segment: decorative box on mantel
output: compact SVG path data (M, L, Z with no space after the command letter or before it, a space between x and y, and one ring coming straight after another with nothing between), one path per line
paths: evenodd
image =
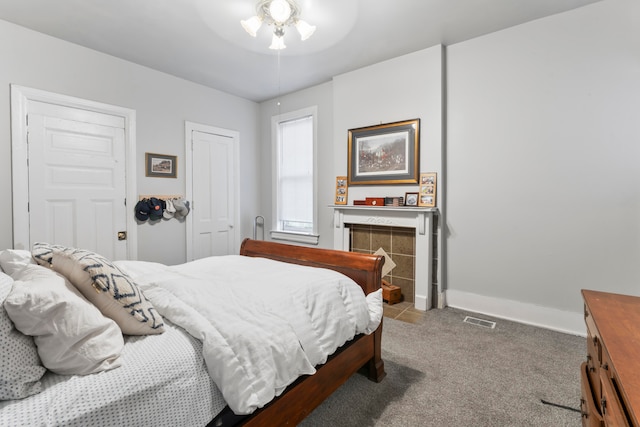
M426 311L434 306L432 299L432 288L431 272L433 260L432 247L433 215L437 210L436 208L413 207L365 206L333 205L334 213L334 249L350 251L349 242L349 228L344 224L357 224L413 228L415 232L415 300L415 308Z

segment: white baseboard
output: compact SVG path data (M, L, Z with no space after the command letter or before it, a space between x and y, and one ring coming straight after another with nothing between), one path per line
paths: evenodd
M517 322L579 336L586 336L586 327L584 321L583 313L570 312L542 306L493 297L489 297L455 290L446 290L446 305L451 307Z
M426 296L415 295L414 300L415 298L414 305L415 309L426 311L427 309L427 300Z

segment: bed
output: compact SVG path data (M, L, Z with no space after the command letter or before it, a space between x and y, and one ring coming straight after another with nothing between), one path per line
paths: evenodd
M134 261L112 262L120 272L137 283L153 307L149 310L139 310L146 326L162 328L162 333L129 331L125 334L118 358L101 355L101 366L91 365L87 374L54 373L41 367L33 360L29 374L39 379L24 387L38 387L27 397L0 401L0 425L88 425L168 425L251 426L296 425L353 374L360 370L376 383L385 377L384 364L381 358L381 269L385 258L378 256L296 246L246 239L242 244L239 255L171 266ZM267 387L268 392L256 391L260 398L251 404L241 395L235 396L236 388L243 389L241 378L238 386L229 387L229 381L236 381L230 373L244 370L244 353L233 353L238 361L220 363L216 358L228 352L213 345L218 341L248 347L248 354L257 354L260 363L279 350L265 347L260 342L262 334L254 324L244 325L242 336L231 342L233 332L217 331L198 327L207 311L227 313L237 298L233 284L246 282L249 273L259 278L249 288L260 303L256 322L262 322L274 312L295 311L288 295L302 293L315 317L319 316L318 306L327 305L332 311L321 323L328 323L328 332L313 332L321 338L317 346L299 333L295 353L302 347L309 362L287 362L285 375L278 372L272 377L279 379L274 389ZM348 321L340 320L339 305L316 295L317 281L333 280L334 274L340 282L327 287L333 289L346 301ZM0 264L18 277L29 269L41 274L47 265L23 267L12 252L4 261L0 252ZM291 287L298 272L312 275L305 291L292 288L282 291L275 289L276 283L265 284L266 277ZM20 279L7 286L9 277L0 290L7 313L24 312L14 297L3 295L2 289L15 288ZM210 301L200 295L198 275L215 276L218 288L205 288ZM71 255L62 253L59 247L49 260L59 271ZM265 337L268 346L288 333L285 325L282 330L273 325L275 337ZM75 283L79 269L73 269L58 275ZM4 330L25 345L30 334ZM316 323L308 324L293 317L296 329L315 329ZM252 378L244 389L264 380ZM94 278L92 294L99 294ZM231 322L234 331L236 320L225 319L222 323ZM117 333L110 332L117 348ZM283 347L285 353L294 353L291 348ZM270 369L259 367L260 375ZM248 317L243 311L239 318Z

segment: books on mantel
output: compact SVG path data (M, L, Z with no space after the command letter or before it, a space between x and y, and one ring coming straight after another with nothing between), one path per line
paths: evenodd
M374 197L376 198L367 198L364 200L354 200L353 203L355 205L380 206L404 206L404 197L388 197L380 198Z
M385 197L385 206L403 206L404 204L404 197Z

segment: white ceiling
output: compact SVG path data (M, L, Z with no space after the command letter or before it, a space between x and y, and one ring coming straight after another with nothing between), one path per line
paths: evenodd
M302 9L302 18L318 27L315 34L305 42L301 42L295 29L289 29L284 37L287 47L280 55L268 49L270 38L269 28L262 26L257 38L252 38L241 28L239 21L255 14L255 0L0 0L0 18L41 32L195 82L255 101L260 101L328 81L334 76L404 54L441 44L449 45L516 25L593 3L600 0L297 0Z

